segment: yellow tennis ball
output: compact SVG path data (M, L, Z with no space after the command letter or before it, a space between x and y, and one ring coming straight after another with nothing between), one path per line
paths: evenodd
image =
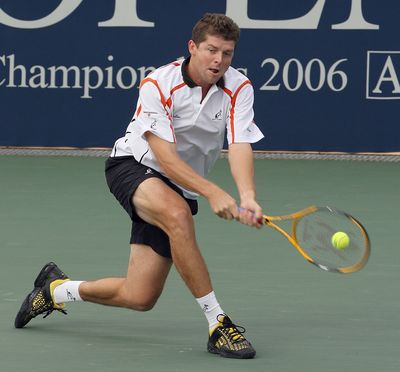
M349 236L344 232L339 231L332 235L331 242L334 248L342 250L348 247L350 240Z

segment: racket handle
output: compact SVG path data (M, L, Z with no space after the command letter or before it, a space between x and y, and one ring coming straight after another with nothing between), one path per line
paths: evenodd
M240 212L244 211L248 211L252 213L254 216L254 212L242 207L238 207L238 211ZM264 220L263 217L260 218L256 221L261 224L263 224Z

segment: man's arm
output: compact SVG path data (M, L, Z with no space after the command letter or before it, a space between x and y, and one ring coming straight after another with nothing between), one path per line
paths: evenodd
M254 169L253 152L250 144L246 143L236 143L229 145L228 156L231 172L236 184L240 198L240 207L244 209L240 213L240 222L258 227L262 225L258 220L262 217L262 209L256 201L256 190L254 180Z
M176 144L164 140L152 133L146 131L145 135L151 149L164 172L173 181L185 188L193 191L205 197L208 201L214 213L223 218L228 219L238 218L239 215L236 202L230 195L218 186L198 174L185 162L181 159L176 150Z

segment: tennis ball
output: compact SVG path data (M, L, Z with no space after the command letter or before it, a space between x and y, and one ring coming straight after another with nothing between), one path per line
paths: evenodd
M339 231L332 235L331 242L334 248L342 250L348 247L350 240L349 236L344 232Z

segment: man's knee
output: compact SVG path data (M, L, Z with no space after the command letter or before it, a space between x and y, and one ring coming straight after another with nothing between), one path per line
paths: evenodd
M193 218L189 207L185 202L180 205L176 205L170 208L165 212L166 218L165 216L165 221L169 236L174 236L180 233L185 233L192 224L193 222Z
M150 311L155 305L157 303L158 297L146 297L148 298L144 298L136 299L138 298L132 299L127 299L126 303L126 307L129 309L143 312Z

